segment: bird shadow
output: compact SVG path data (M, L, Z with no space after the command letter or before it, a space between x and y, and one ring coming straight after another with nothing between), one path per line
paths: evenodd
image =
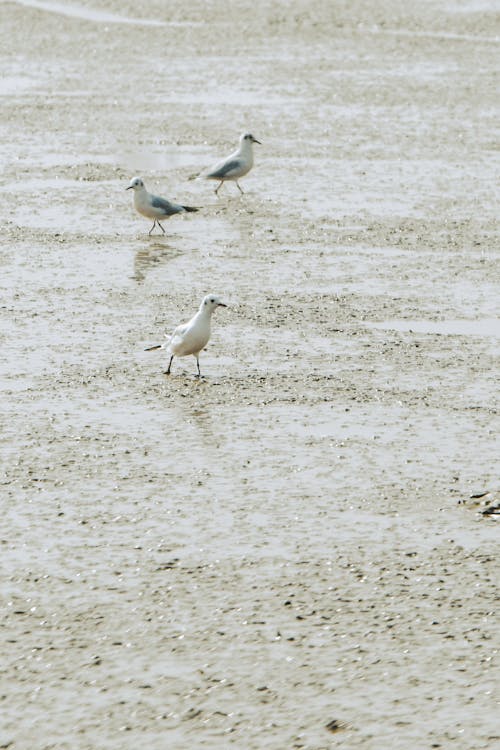
M180 250L170 245L162 238L153 238L148 240L148 244L136 251L134 258L134 272L131 278L138 282L142 282L150 271L182 254Z

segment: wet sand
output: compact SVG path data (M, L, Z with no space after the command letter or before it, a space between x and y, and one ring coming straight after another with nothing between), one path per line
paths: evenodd
M162 1L48 3L25 1L0 5L1 323L2 360L1 503L2 578L0 747L23 749L242 748L250 750L493 748L498 741L498 528L495 515L482 512L498 502L498 367L500 350L497 69L500 24L492 2L421 3L295 2L290 4L198 2L166 8ZM217 293L230 307L216 311L210 345L201 356L202 380L196 380L194 359L175 360L171 377L164 377L165 353L143 351L192 314L207 291ZM133 174L141 174L150 190L201 210L165 223L166 235L147 236L150 224L135 213L126 187ZM237 188L188 179L232 150L245 129L257 136L254 169Z

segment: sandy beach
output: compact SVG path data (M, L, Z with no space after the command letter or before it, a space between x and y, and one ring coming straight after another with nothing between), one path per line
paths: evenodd
M220 750L443 749L492 750L500 743L498 578L500 297L498 71L500 18L494 2L307 1L168 4L159 0L82 0L77 3L9 0L0 4L0 228L1 534L0 747L15 750ZM165 351L144 352L194 313L206 293L218 294L229 306L214 313L212 338L199 360L204 378L197 380L194 358L175 359L169 378ZM245 130L257 137L254 169L235 187L191 178L233 150ZM140 174L150 191L200 210L166 220L164 236L134 211L128 183Z

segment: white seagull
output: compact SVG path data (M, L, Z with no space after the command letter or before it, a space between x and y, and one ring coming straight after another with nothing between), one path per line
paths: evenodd
M126 190L133 189L134 193L134 206L137 212L148 218L153 219L154 222L148 234L151 235L156 223L165 235L165 231L159 219L166 219L175 214L187 212L195 212L199 209L192 207L173 203L161 197L152 194L148 192L143 181L140 177L136 176L130 182Z
M172 362L175 356L180 357L191 355L195 356L197 364L197 376L201 377L199 362L199 354L206 346L209 340L211 331L211 315L217 307L227 307L217 296L210 294L204 297L197 312L189 322L179 325L165 343L146 348L145 352L163 348L171 355L167 369L164 374L170 374Z
M220 180L219 184L215 190L216 195L224 182L228 180L235 181L237 186L243 195L243 191L238 182L239 178L247 174L253 166L253 143L261 144L251 133L243 133L240 138L238 149L226 158L218 163L212 168L202 173L201 176L207 179Z

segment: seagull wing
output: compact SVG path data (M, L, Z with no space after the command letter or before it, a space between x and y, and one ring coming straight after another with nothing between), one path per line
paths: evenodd
M170 216L174 214L184 212L185 210L183 206L173 203L165 199L158 196L153 195L151 198L151 204L153 208L163 211L165 216Z
M191 321L177 326L169 338L165 345L165 348L169 348L172 344L173 345L179 344L182 340L184 335L191 325Z
M239 175L241 172L244 166L243 160L239 158L230 158L220 163L210 170L206 175L207 178L221 179Z

